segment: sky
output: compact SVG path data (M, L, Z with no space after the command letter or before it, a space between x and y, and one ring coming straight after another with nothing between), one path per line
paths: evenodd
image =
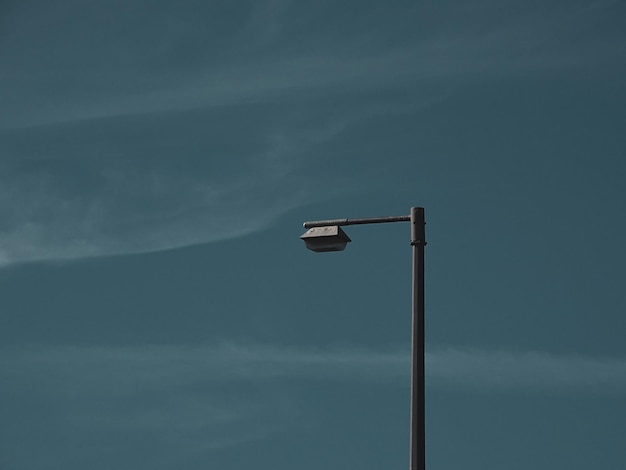
M626 469L626 243L626 27L625 0L311 1L1 0L0 13L0 466L3 470L232 469L254 468L280 470L408 468L409 431L411 249L408 223L346 227L352 241L345 252L318 254L306 250L299 238L305 220L407 215L413 205L426 208L426 460L428 470Z

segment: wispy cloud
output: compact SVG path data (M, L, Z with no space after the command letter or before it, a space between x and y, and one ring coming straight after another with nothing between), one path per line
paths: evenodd
M71 4L51 10L34 22L30 10L18 8L11 12L11 26L5 33L4 47L9 66L0 79L6 94L0 126L6 128L203 107L234 106L254 102L274 102L297 93L322 96L332 93L410 87L444 79L465 80L496 78L503 75L567 71L613 60L625 50L611 34L611 28L589 30L589 14L599 25L609 20L619 3L586 1L575 7L569 2L485 2L443 2L427 14L435 21L421 23L424 12L415 6L401 11L391 4L388 11L349 13L353 21L340 28L328 19L342 20L335 4L322 2L310 8L297 3L266 1L234 18L208 7L193 11L184 9L174 12L135 1L135 8L111 10L103 6L84 9ZM102 30L101 15L115 15L118 26L114 31ZM46 37L48 56L42 56L40 34ZM219 22L220 13L234 21L229 28ZM135 14L142 9L152 10L150 19ZM88 47L74 39L85 36L92 39ZM390 20L402 34L389 34ZM57 25L64 24L64 33L60 33Z
M223 342L218 344L190 346L162 345L134 347L48 347L25 349L7 349L0 363L3 370L25 377L41 368L53 373L61 381L80 376L105 381L123 390L136 387L137 382L151 387L163 382L183 384L191 381L209 383L287 379L349 381L404 381L409 375L409 351L374 351L355 348L347 349L328 348L304 350L295 348L258 345L242 345L230 342ZM487 392L528 391L553 391L563 393L574 391L605 393L623 391L626 387L626 358L596 357L535 352L517 352L449 349L430 351L426 354L427 375L431 386L470 388Z
M352 147L347 151L338 144L328 151L329 145L367 120L383 114L404 113L407 109L377 101L351 105L348 109L331 116L308 98L298 104L309 108L307 114L286 103L273 106L254 104L232 108L206 109L82 120L61 124L0 132L0 151L5 157L0 166L0 267L22 262L79 258L160 251L243 236L261 230L292 209L359 186L359 169L327 171L337 166L339 156L360 150ZM427 106L441 97L435 94L422 101L419 106Z
M0 371L3 381L0 397L5 405L5 419L12 423L11 440L18 452L20 439L41 442L41 455L66 459L90 458L97 448L89 439L99 435L107 435L107 450L103 468L121 455L155 455L154 468L169 468L169 463L154 453L155 448L166 447L168 458L182 459L256 440L315 423L315 418L309 413L311 403L303 403L295 385L300 384L309 389L314 382L329 381L350 385L365 382L394 387L409 387L409 351L377 351L343 348L308 349L224 342L210 345L162 345L127 347L59 347L39 346L3 349L0 359ZM463 393L539 393L560 394L583 393L604 394L623 393L626 389L626 358L601 358L533 352L513 352L447 349L427 353L427 386ZM21 421L22 407L37 407L39 420L35 429ZM21 461L32 462L39 457L28 453L20 457ZM72 448L68 448L63 436L71 436ZM132 452L126 447L129 441L134 443ZM61 437L54 430L63 429Z
M432 353L428 357L429 378L434 385L467 388L490 392L552 392L557 393L580 392L603 393L622 393L626 388L626 358L607 358L570 354L555 354L535 351L527 352L517 352L450 349Z
M316 148L355 128L354 123L373 115L386 118L395 113L414 113L449 96L451 88L464 81L589 66L623 53L625 41L615 41L616 29L598 27L610 21L619 2L583 2L575 9L567 2L517 2L439 3L427 14L418 8L393 4L383 10L337 8L335 2L317 2L307 7L299 2L263 1L246 11L212 3L194 9L152 5L140 0L85 6L70 2L35 2L37 9L17 3L4 14L0 50L5 66L0 74L0 129L0 266L22 262L156 251L246 235L297 206L314 201L321 192L306 188L330 177L312 174L303 160L317 161ZM342 155L357 155L361 148L352 144ZM597 25L591 32L586 20L593 14ZM325 159L318 167L335 164Z
M43 457L52 468L61 468L65 465L79 465L83 459L91 461L96 453L99 457L92 468L107 468L137 458L152 468L171 468L182 461L204 456L209 452L263 439L296 426L300 413L288 396L258 384L251 394L229 381L227 366L214 367L222 353L219 349L151 347L147 348L92 348L36 349L28 351L2 351L7 353L0 362L0 370L7 382L0 392L4 404L11 403L4 409L3 444L15 448L11 455L22 463L38 466ZM22 418L33 407L39 409L36 423L32 425ZM39 452L19 454L22 447L28 448L35 441ZM210 375L221 368L221 377L215 378ZM106 449L100 443L101 436L105 436ZM214 366L206 368L205 361ZM10 422L11 432L6 427Z
M303 202L298 188L290 187L288 198L281 198L273 188L282 180L280 175L271 171L260 161L234 179L224 181L196 175L175 174L149 168L127 167L120 170L108 165L86 171L71 167L72 176L63 174L63 170L26 173L6 172L1 179L0 206L4 219L0 232L0 266L21 262L147 252L174 248L242 236L261 229L285 212ZM66 181L69 176L77 179L72 185ZM86 179L91 179L91 187L83 187Z
M313 182L303 164L305 155L334 137L348 125L343 117L316 125L297 125L260 119L264 110L251 107L240 113L210 112L176 113L145 120L106 119L54 127L5 132L0 149L6 157L0 165L0 266L31 261L67 259L159 251L242 236L261 230L291 209L319 199L321 193L312 191Z

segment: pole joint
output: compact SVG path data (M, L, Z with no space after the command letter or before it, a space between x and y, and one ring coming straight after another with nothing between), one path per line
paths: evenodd
M418 207L412 207L410 215L411 229L411 246L425 246L427 243L425 239L425 225L426 225L424 213L424 208Z

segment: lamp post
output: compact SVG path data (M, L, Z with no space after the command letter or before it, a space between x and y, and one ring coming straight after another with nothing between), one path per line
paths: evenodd
M300 238L304 241L307 248L316 252L342 251L351 240L341 228L341 226L396 222L411 222L412 268L412 300L411 385L410 430L410 470L425 470L425 378L424 355L424 264L425 226L424 209L420 207L412 207L408 216L399 216L355 219L339 219L305 222L304 227L308 229Z

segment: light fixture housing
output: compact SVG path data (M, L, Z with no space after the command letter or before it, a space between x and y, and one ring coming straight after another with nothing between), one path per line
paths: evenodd
M307 248L315 252L320 252L343 251L348 243L352 241L341 228L340 226L322 226L311 228L300 237L304 242L306 247Z

